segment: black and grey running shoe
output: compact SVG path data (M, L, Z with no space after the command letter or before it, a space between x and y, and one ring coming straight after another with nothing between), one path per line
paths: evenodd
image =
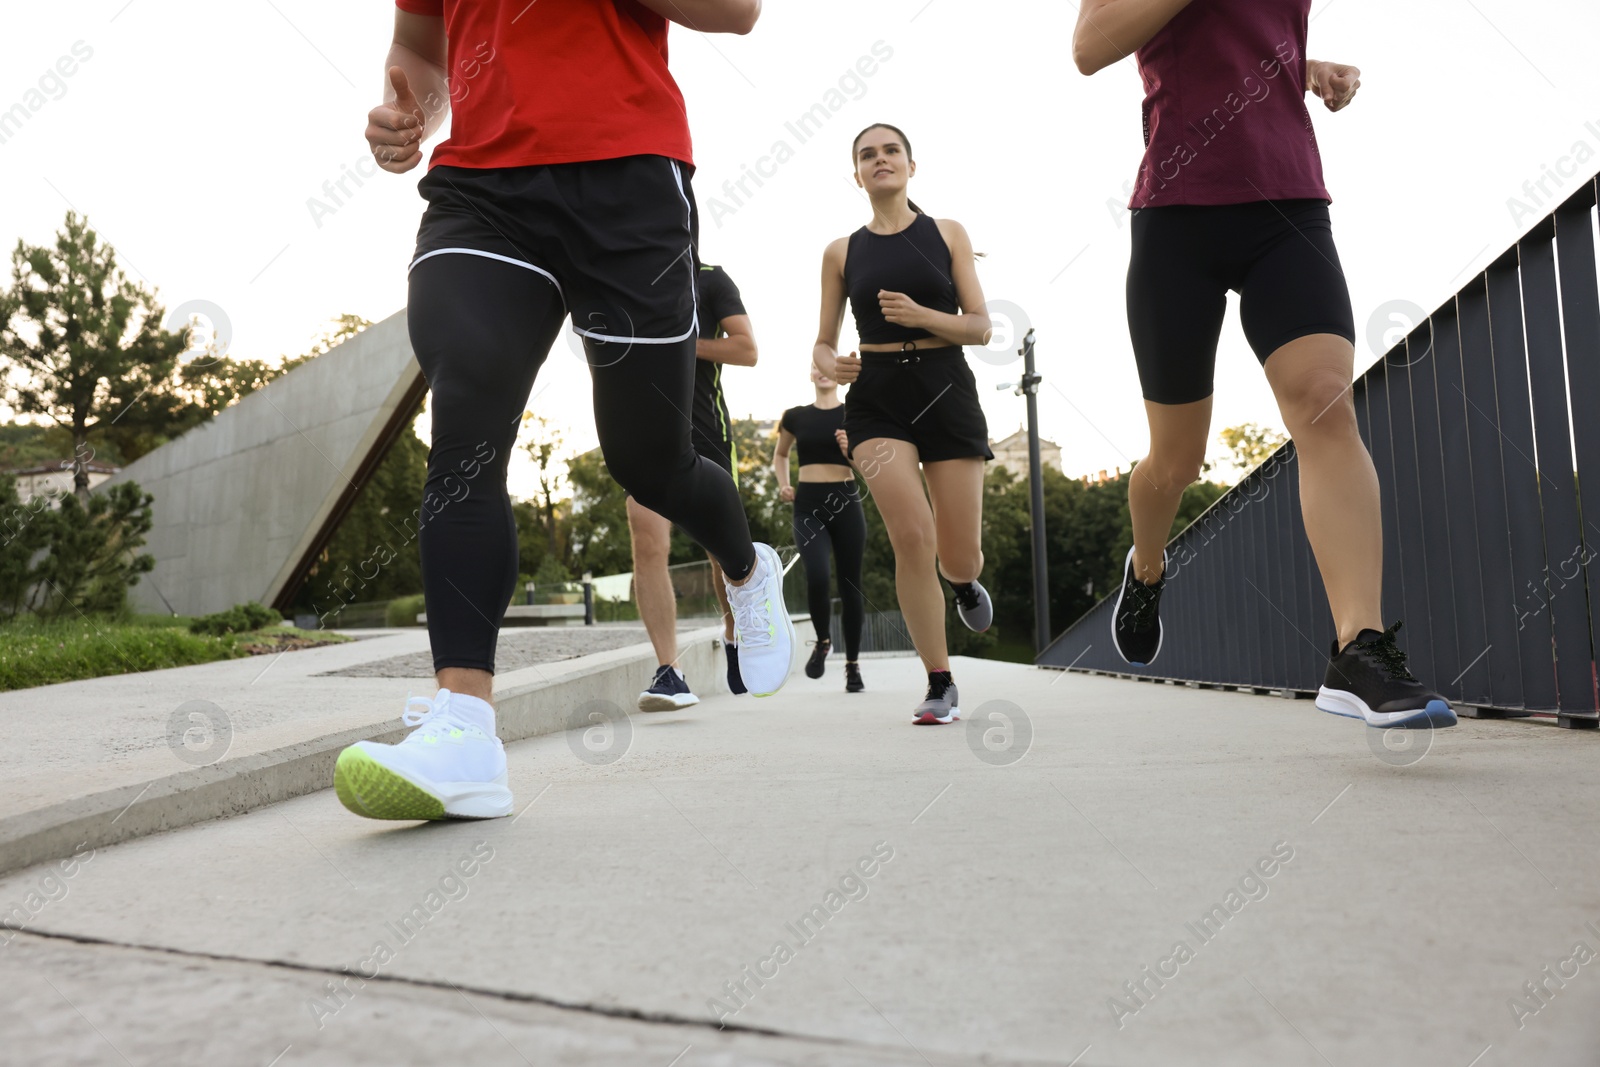
M727 682L730 692L735 695L745 695L748 691L741 676L738 660L738 645L732 642L724 641L724 646L727 663Z
M913 722L918 725L947 724L960 718L957 689L947 671L930 675L927 696L913 711Z
M650 687L639 694L638 706L641 711L652 712L677 710L697 704L699 699L689 688L683 675L671 665L664 664L659 666Z
M857 693L863 691L865 687L861 677L859 665L856 661L847 661L845 665L846 687L846 693Z
M1316 706L1325 712L1364 720L1368 725L1383 728L1428 729L1456 726L1458 718L1444 697L1427 689L1409 670L1405 653L1399 649L1394 638L1401 625L1398 621L1382 632L1366 628L1341 650L1335 642L1324 682L1316 697Z
M1124 661L1135 666L1145 666L1154 661L1160 650L1164 631L1158 614L1167 560L1163 551L1163 576L1153 584L1146 584L1132 574L1133 549L1131 547L1125 562L1124 580L1113 613L1112 630L1113 644Z
M952 584L956 602L958 615L963 623L971 630L984 633L991 626L993 618L993 606L991 597L987 591L977 580L960 585Z
M806 676L813 679L821 678L825 670L825 661L831 649L831 640L823 639L814 643L814 647L810 657L804 668Z

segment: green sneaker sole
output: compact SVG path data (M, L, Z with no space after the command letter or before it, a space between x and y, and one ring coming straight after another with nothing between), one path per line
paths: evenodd
M365 751L352 747L340 752L335 768L334 787L339 800L348 810L363 817L385 820L441 820L447 818L443 802L439 798L415 785L373 759Z

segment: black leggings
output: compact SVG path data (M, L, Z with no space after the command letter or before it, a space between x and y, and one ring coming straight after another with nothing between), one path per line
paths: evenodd
M436 670L453 667L493 671L497 633L519 574L517 536L506 484L507 464L533 382L566 316L560 295L549 281L529 269L476 255L444 253L417 263L409 277L408 324L412 346L432 391L432 442L419 525L420 550L430 638ZM642 504L682 527L737 581L750 573L755 556L740 497L726 471L698 456L690 444L689 420L695 365L694 338L673 344L635 344L620 360L611 349L589 352L596 426L610 475Z
M818 642L830 639L831 598L830 593L830 548L839 568L838 584L842 607L843 636L848 661L858 658L864 611L861 584L866 531L865 516L855 480L844 482L799 482L795 487L793 534L806 573L809 610Z

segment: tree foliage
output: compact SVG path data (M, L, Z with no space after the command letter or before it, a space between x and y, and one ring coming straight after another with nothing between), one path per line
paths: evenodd
M567 465L567 480L572 492L569 521L569 540L573 574L589 571L596 576L629 572L632 568L631 543L627 519L625 490L611 477L600 450L596 448L570 458Z
M19 413L41 415L70 432L75 462L74 489L81 498L88 495L87 461L95 454L93 443L119 424L124 435L148 431L152 422L173 417L168 387L174 381L185 338L162 327L163 310L154 293L128 278L117 262L115 251L90 228L86 220L69 211L53 247L31 246L20 240L12 254L12 287L0 297L0 356L6 364L9 404Z
M1254 422L1247 422L1220 430L1218 438L1229 451L1228 464L1233 481L1237 481L1263 462L1289 439L1282 433Z

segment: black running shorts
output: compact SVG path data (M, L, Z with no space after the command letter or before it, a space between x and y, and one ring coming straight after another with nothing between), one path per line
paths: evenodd
M859 379L848 387L845 402L845 429L853 460L861 443L880 438L903 440L915 445L922 463L974 457L991 460L986 420L978 398L975 380L960 346L906 352L863 352Z
M1216 351L1229 289L1240 295L1240 316L1248 342L1263 365L1272 353L1294 339L1314 334L1336 334L1354 343L1355 333L1350 298L1333 238L1327 202L1319 200L1282 200L1218 206L1177 205L1136 209L1132 218L1132 252L1126 285L1129 326L1144 397L1158 404L1182 404L1203 400L1212 394Z
M576 333L593 342L622 345L615 358L622 359L637 345L667 345L695 337L697 330L695 291L697 221L687 165L661 156L631 156L617 159L527 167L473 169L442 165L432 168L417 186L429 203L421 222L413 265L443 254L470 254L510 263L541 275L557 287ZM610 362L591 349L591 362Z

